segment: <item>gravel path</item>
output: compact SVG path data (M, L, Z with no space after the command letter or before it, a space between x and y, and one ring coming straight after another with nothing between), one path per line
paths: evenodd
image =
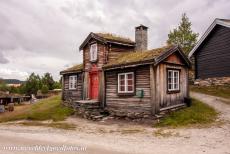
M230 104L223 103L222 100L227 101L229 100L224 99L219 97L213 96L208 95L194 92L191 92L190 95L195 98L200 100L205 103L213 107L218 111L221 113L220 116L221 119L230 121Z
M67 130L63 130L44 127L27 127L14 124L1 124L0 128L0 154L15 154L28 153L32 154L39 153L44 153L46 152L22 151L15 151L3 150L1 147L10 145L19 146L27 146L36 145L55 146L70 145L86 147L86 151L71 152L77 154L144 154L174 154L178 153L183 154L230 154L230 125L229 121L230 116L229 105L222 103L218 98L196 93L191 93L193 97L197 98L214 107L220 112L220 119L227 121L221 125L214 125L208 128L166 129L161 130L166 134L168 134L167 137L159 136L154 135L154 132L159 131L159 129L141 125L126 123L112 123L94 122L83 119L73 118L68 119L67 122L74 123L77 127L75 131ZM71 153L69 152L52 152L52 154L57 153Z

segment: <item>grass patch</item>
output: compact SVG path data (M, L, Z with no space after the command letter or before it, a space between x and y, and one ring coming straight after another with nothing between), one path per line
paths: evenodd
M76 126L74 124L64 123L59 122L45 123L40 122L36 121L32 121L28 122L20 122L19 124L26 126L39 126L50 127L60 129L71 130L75 130Z
M0 122L4 122L11 121L27 119L28 120L48 120L59 121L63 120L69 116L74 113L73 109L66 107L61 104L61 101L60 96L54 96L40 101L35 104L31 105L27 105L15 107L15 111L13 112L7 112L0 115Z
M192 99L192 106L187 108L182 109L171 113L166 117L160 120L161 121L157 124L155 125L158 127L180 127L189 126L209 124L215 122L216 119L218 114L213 108L195 99Z
M215 96L220 97L227 98L225 99L230 99L230 85L226 85L216 86L215 85L209 86L197 86L191 85L190 88L191 91L198 92L206 94Z

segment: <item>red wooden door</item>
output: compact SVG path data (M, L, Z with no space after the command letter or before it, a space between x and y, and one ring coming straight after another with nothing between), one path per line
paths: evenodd
M90 81L91 85L90 86L91 90L90 95L91 93L91 99L98 99L99 84L98 73L93 73L90 75L91 83Z

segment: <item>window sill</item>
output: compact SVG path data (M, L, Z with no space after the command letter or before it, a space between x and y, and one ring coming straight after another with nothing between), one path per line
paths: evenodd
M125 93L117 93L118 96L134 96L136 94L133 92L129 92Z
M173 90L171 91L167 91L167 95L168 94L180 93L180 90Z

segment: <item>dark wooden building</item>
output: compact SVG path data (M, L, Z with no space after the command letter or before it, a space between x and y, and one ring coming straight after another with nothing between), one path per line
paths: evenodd
M155 49L147 50L147 32L148 28L142 25L135 28L135 41L131 41L130 39L110 34L94 33L90 33L88 36L80 46L80 49L83 53L83 64L77 65L61 72L63 76L63 101L75 101L80 102L83 100L94 100L99 103L100 106L109 110L115 110L139 113L144 112L147 114L156 114L162 110L179 106L184 105L184 98L188 97L188 68L191 66L189 61L178 46L167 46Z
M197 44L192 50L189 55L190 58L194 56L195 64L195 79L219 78L222 77L230 77L230 20L224 19L215 19L214 21L206 31L198 42Z

